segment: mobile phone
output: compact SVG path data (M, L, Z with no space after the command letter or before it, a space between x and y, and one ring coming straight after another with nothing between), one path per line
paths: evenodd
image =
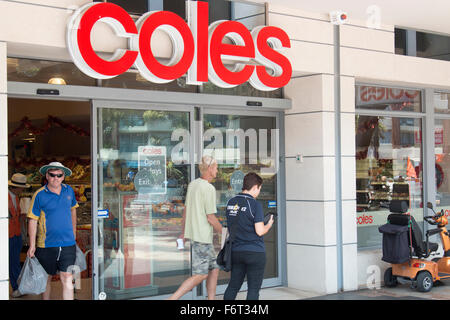
M267 224L269 222L270 218L271 214L272 215L274 219L274 221L277 216L277 213L275 212L270 212L268 213L264 216L264 224Z

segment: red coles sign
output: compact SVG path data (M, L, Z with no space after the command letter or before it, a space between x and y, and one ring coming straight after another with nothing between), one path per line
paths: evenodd
M122 74L134 65L145 79L157 83L166 83L174 80L187 73L187 83L197 85L209 80L219 87L230 88L248 81L258 90L268 91L285 86L291 78L292 68L289 59L279 52L285 48L290 48L290 40L287 34L279 28L270 26L259 26L250 31L241 23L234 21L217 21L208 26L208 2L189 1L187 5L188 23L172 12L164 11L154 11L146 13L135 22L125 10L113 3L89 3L77 10L70 19L67 31L67 42L69 51L77 67L89 76L100 79L108 79ZM92 46L91 33L95 23L100 20L112 27L117 36L128 38L128 48L117 50L110 60L106 60L97 55ZM158 61L152 52L151 39L153 34L157 29L167 34L172 42L173 53L169 62L165 64ZM234 62L233 68L224 65L223 59ZM224 44L224 38L231 40Z

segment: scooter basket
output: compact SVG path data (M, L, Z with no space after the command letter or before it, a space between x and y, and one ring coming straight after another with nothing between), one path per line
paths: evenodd
M383 234L382 241L382 260L386 262L396 264L400 264L405 262L409 260L410 256L410 252L408 240L408 227L409 226L405 225L386 224L379 227L379 232Z

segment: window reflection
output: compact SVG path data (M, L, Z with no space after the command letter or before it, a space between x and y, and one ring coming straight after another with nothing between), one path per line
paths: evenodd
M260 25L265 25L265 5L263 4L239 2L224 0L203 0L209 4L209 23L220 20L233 20L241 22L250 29ZM122 0L108 0L107 2L113 3L119 5L132 15L141 15L149 11L156 11L163 10L173 12L185 19L186 17L186 0L136 0L132 1ZM105 2L100 0L95 2Z
M389 203L394 202L404 202L408 205L410 213L414 215L416 221L423 221L422 176L422 167L421 126L420 119L356 115L356 178L357 222L358 247L380 247L382 239L377 227L386 223L386 219L389 213Z
M176 240L182 230L182 217L187 187L191 176L188 145L183 149L176 149L180 141L172 136L177 129L189 134L189 113L185 112L104 108L99 110L98 118L99 138L99 209L108 211L107 217L99 220L99 238L101 242L99 246L100 291L106 292L108 299L126 299L167 294L173 293L182 281L190 276L190 248L187 242L185 250L177 250Z
M214 156L218 162L218 175L213 183L217 193L217 213L219 221L226 223L225 209L226 202L242 190L242 180L240 186L238 176L242 178L248 173L253 171L259 174L263 179L261 192L257 200L261 203L265 214L277 210L277 178L276 155L277 133L275 117L240 116L236 115L221 115L205 114L203 118L204 142L203 154ZM264 278L273 278L278 276L277 243L277 229L275 220L274 226L264 237L267 259ZM227 284L230 274L220 271L218 284ZM216 238L214 243L218 253L220 244Z
M7 77L8 81L43 83L49 83L49 79L56 78L63 79L66 85L95 86L96 82L95 79L89 77L79 70L74 63L27 59L11 58L7 58Z
M436 92L434 95L434 107L435 113L443 113L450 114L450 110L449 103L450 94L448 93L442 93Z
M435 122L435 152L436 186L437 191L436 196L436 204L438 210L444 209L446 216L450 215L450 139L450 120L441 120L437 119Z
M397 88L393 88L374 86L356 86L356 109L365 109L389 111L400 111L421 112L421 91L417 90Z

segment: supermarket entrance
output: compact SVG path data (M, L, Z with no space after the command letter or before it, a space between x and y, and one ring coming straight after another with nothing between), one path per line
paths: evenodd
M40 167L53 161L58 161L72 170L72 175L65 178L64 183L70 185L74 190L78 204L77 213L76 242L85 255L87 269L76 276L76 287L74 295L74 299L92 299L92 251L91 182L91 135L90 131L91 111L91 103L87 101L72 101L24 98L8 98L8 178L15 173L25 174L30 188L26 189L19 195L21 207L20 212L22 247L20 254L20 264L24 263L29 246L29 240L27 232L26 214L33 194L46 183L45 178L39 172ZM59 275L52 277L52 299L61 299L62 295ZM28 295L20 299L37 299L41 297Z
M67 85L63 86L16 82L8 82L8 111L16 116L9 124L10 158L28 157L30 163L24 163L25 170L31 164L38 169L40 158L33 156L29 145L47 137L43 144L42 157L51 155L51 145L60 138L65 149L53 157L83 175L84 183L73 183L74 188L80 186L79 195L90 206L88 222L80 223L79 230L89 239L92 251L86 251L90 269L86 278L81 278L81 288L91 290L86 296L76 292L75 299L164 299L171 295L191 273L191 253L189 240L183 249L177 249L176 240L182 232L182 215L188 183L199 177L198 161L204 153L212 155L219 161L219 171L213 184L216 189L217 214L220 221L226 224L224 208L227 200L240 191L243 176L253 170L263 177L263 189L259 197L265 213L276 211L279 217L276 224L264 238L267 252L267 264L262 287L281 286L285 274L286 256L282 248L285 204L283 188L284 165L279 163L279 156L283 151L283 138L278 135L283 122L279 112L290 105L283 99L258 98L267 108L258 110L245 107L248 97L108 88L97 88ZM186 299L200 299L206 297L206 283L182 297ZM217 294L222 295L228 283L229 273L220 272ZM213 240L217 251L220 244L220 238L216 235ZM17 165L10 159L10 175ZM41 115L35 119L31 116L40 109ZM39 179L29 173L31 179ZM245 282L241 290L247 290ZM47 89L44 96L41 88ZM75 143L75 139L85 139Z
M94 296L100 299L164 299L171 295L191 273L191 242L187 241L184 248L177 248L176 241L183 236L185 200L188 184L200 176L198 166L202 155L211 155L218 161L218 174L212 183L216 191L217 217L222 224L226 224L225 210L228 200L242 190L243 177L249 172L256 172L263 177L263 186L259 197L264 213L276 212L280 209L277 204L280 197L278 167L279 142L278 137L279 120L277 113L237 109L233 110L222 110L225 108L202 107L186 104L178 104L93 100L93 152L97 157L93 172L93 199L98 199L92 208L99 218L94 221L94 230L98 230L98 239L92 241L98 245L94 259L95 272L98 276ZM263 286L280 285L279 226L277 222L269 233L264 237L267 259ZM220 271L216 294L223 294L229 281L230 273ZM205 298L206 288L204 283L182 297L186 299ZM221 238L214 232L213 242L217 253L220 249Z

